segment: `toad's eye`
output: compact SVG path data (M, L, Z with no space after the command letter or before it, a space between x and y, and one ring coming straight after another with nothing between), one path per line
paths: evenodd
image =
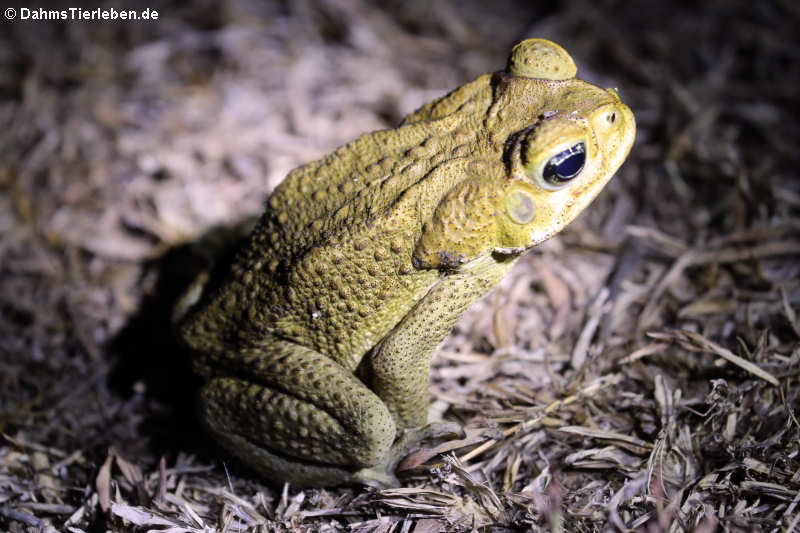
M561 187L574 178L580 173L584 166L586 154L585 153L585 143L579 142L550 158L545 165L542 171L542 176L545 182L556 187Z

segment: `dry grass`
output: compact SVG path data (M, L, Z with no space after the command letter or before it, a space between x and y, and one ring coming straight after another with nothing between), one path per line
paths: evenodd
M676 5L570 2L560 7L532 7L529 2L392 2L381 8L362 0L310 0L285 4L236 2L181 8L151 4L163 17L152 24L5 23L0 34L0 480L0 529L12 531L286 531L431 532L444 530L647 531L792 531L800 528L800 381L800 207L798 95L800 80L799 10L792 2L721 1L707 3L702 11ZM434 360L431 415L461 421L468 437L408 458L403 488L378 492L356 488L301 491L269 486L222 453L198 430L192 411L193 381L168 332L169 309L182 285L249 215L288 171L371 129L389 127L418 105L486 71L503 67L508 47L523 36L553 37L576 56L582 77L619 89L636 113L641 135L627 164L590 210L561 235L531 253L495 291L466 314Z

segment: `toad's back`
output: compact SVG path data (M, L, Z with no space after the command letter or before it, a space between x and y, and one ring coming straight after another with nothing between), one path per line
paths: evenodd
M490 76L486 75L406 117L401 127L366 134L322 159L293 170L269 198L267 210L228 270L217 272L216 287L206 292L185 325L184 338L201 339L202 349L224 352L230 343L249 344L269 333L313 346L353 369L365 352L384 336L443 275L437 270L414 268L412 255L425 221L430 219L442 195L467 176L465 165L492 144L485 138L479 143L482 122L491 102Z

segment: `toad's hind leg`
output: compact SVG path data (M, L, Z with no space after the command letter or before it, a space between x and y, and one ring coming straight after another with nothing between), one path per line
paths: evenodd
M392 474L373 468L387 452L395 436L395 424L387 408L379 398L345 368L327 357L307 348L283 341L269 343L268 353L259 348L239 354L237 366L245 369L246 380L238 376L212 378L202 389L200 402L201 416L212 433L222 446L269 479L289 482L296 486L321 486L355 482L391 485L396 482Z

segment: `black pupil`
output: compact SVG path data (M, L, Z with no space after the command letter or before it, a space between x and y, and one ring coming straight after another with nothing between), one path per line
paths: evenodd
M585 146L583 142L579 142L567 149L552 157L546 164L543 171L543 176L546 181L552 184L560 184L569 181L579 174L583 167L585 162Z

